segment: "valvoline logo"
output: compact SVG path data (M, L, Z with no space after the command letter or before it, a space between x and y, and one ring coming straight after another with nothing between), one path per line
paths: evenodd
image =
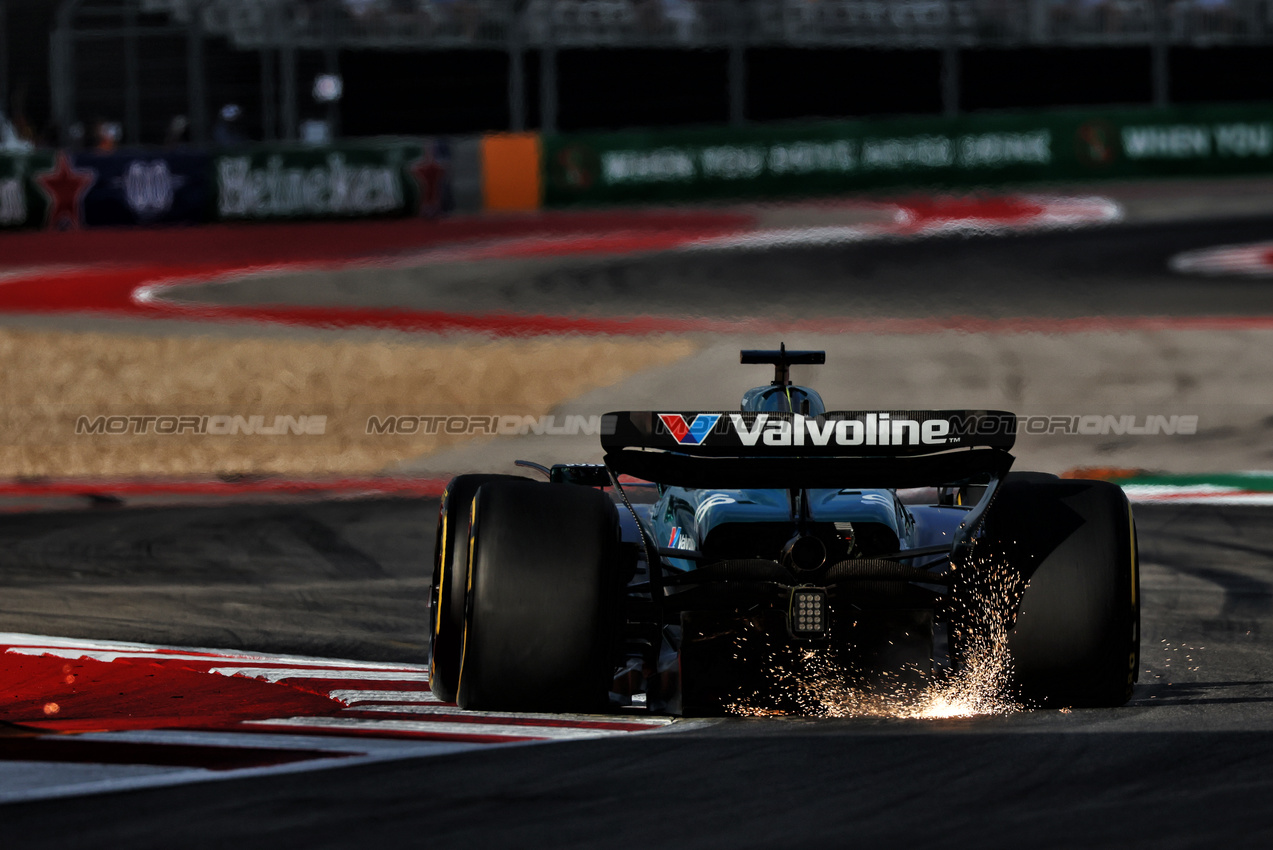
M721 414L704 414L695 414L688 423L682 414L658 414L660 420L680 445L701 445L721 418Z

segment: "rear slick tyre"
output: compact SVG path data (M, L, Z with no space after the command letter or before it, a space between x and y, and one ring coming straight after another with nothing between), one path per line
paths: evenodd
M457 698L460 706L467 709L531 711L593 711L605 708L615 669L615 652L622 623L618 515L613 501L603 492L582 486L531 482L494 482L481 487L474 502L468 599Z
M956 581L953 591L957 609L974 613L985 606L976 597L998 599L1000 615L1010 623L1005 641L1012 666L1013 695L1029 707L1110 707L1123 705L1130 697L1139 669L1139 573L1135 526L1127 498L1118 486L1100 480L1006 480L989 509L975 555L987 562ZM1007 586L1016 588L1016 593L1005 593L1002 585L993 588L986 575L986 567L995 564L1007 567ZM961 625L985 629L987 624L968 621L986 618L973 614ZM962 653L961 640L951 640L958 664Z
M459 674L467 582L468 546L470 516L473 499L482 485L496 481L528 481L525 477L511 475L482 474L457 476L449 482L440 501L430 596L429 622L430 626L429 683L435 697L445 702L454 702Z

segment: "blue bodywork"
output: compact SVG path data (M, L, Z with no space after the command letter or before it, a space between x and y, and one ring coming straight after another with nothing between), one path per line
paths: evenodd
M784 490L698 490L664 487L644 518L648 533L662 548L700 550L710 557L715 549L713 533L728 535L738 523L760 523L786 527L785 540L798 526L791 513L789 494ZM879 554L953 543L958 525L968 514L968 507L903 504L896 491L884 489L807 490L810 517L815 524L851 523L859 536L866 527L888 532L876 539L889 543L865 554ZM667 556L668 565L681 570L694 570L695 561ZM745 553L751 557L778 558L777 550Z

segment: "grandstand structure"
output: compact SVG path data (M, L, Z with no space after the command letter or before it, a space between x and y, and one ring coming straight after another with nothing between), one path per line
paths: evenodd
M747 121L746 51L767 48L851 48L934 51L940 55L942 110L951 115L959 110L960 51L990 47L1139 47L1148 50L1155 103L1169 102L1167 51L1174 46L1273 45L1273 0L60 0L51 41L50 82L54 119L64 132L97 112L120 115L126 143L152 139L178 106L189 116L192 140L205 141L226 80L208 70L209 50L253 56L255 68L241 61L234 65L241 89L249 81L260 90L262 134L267 138L296 139L300 104L313 108L307 87L314 72L340 73L340 56L347 51L485 51L507 55L508 130L527 127L529 104L545 133L556 130L559 51L602 48L712 51L723 59L731 123ZM527 91L527 57L535 59L534 91ZM330 104L325 115L330 124L339 123L339 105Z
M696 47L775 44L859 45L884 47L987 44L1151 43L1158 32L1170 42L1224 42L1264 38L1273 32L1273 4L1248 0L926 0L136 0L141 11L166 13L184 23L200 17L205 32L227 36L239 47L249 49L292 43L318 49L334 38L341 46L436 48L502 48L519 36L525 47L664 46Z

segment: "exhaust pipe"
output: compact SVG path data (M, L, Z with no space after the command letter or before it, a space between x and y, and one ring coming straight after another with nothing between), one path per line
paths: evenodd
M821 567L826 563L827 551L824 544L815 536L798 533L784 545L782 552L782 562L789 567L804 572L815 570Z

